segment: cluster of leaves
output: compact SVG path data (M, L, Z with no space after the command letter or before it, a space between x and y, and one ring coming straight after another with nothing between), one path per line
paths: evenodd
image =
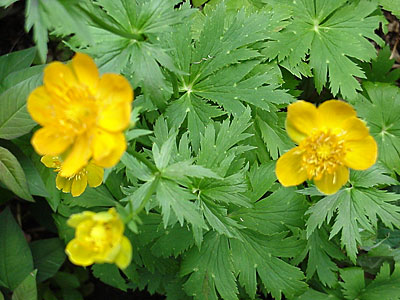
M220 0L183 2L172 0L124 0L46 1L28 0L26 4L26 30L32 29L38 47L0 56L0 190L9 190L0 201L14 207L14 195L38 205L45 198L50 208L42 215L33 214L35 221L60 238L41 239L28 243L7 207L0 215L0 297L13 293L12 299L82 299L79 289L85 281L85 275L59 270L64 262L63 245L73 238L73 230L65 224L71 214L87 210L99 211L115 206L127 225L126 233L134 247L132 264L122 272L113 265L97 264L91 268L92 274L107 284L125 291L138 289L165 295L169 299L252 299L269 294L275 299L399 299L399 262L400 192L397 177L400 173L400 89L395 85L400 76L392 67L389 48L383 48L378 55L371 41L383 46L383 42L374 32L384 21L379 6L397 13L389 1L273 0ZM44 65L31 66L36 54L45 62L49 32L58 37L71 49L89 54L94 57L101 71L122 73L136 90L131 122L136 126L127 131L128 149L117 166L106 171L103 186L89 189L76 199L55 189L55 174L41 163L29 143L35 124L26 111L26 97L41 81ZM331 95L343 98L355 106L359 116L367 122L379 148L379 162L369 170L352 172L349 184L334 195L324 196L313 187L285 188L275 181L275 160L294 145L284 131L285 107L295 99L311 78L318 93L325 87ZM1 6L9 6L16 0L0 1Z

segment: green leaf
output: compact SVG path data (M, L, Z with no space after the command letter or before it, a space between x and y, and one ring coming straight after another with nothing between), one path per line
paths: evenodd
M202 246L200 250L196 247L191 248L183 260L180 272L181 276L190 275L184 286L186 293L196 299L218 299L217 290L222 299L231 300L237 299L238 292L235 280L234 271L232 263L232 257L227 238L214 232L209 232L205 237Z
M6 186L8 188L18 196L23 199L33 202L34 201L29 191L28 184L25 175L21 166L15 156L9 151L6 148L0 147L0 182L4 183Z
M175 226L170 229L166 229L165 233L154 243L151 249L152 253L156 256L168 257L173 255L175 258L177 257L190 248L194 245L193 235L189 229L185 227Z
M335 245L334 241L329 239L326 231L321 228L321 229L314 231L308 239L307 244L306 250L308 253L308 261L306 273L307 275L307 279L311 279L316 272L322 284L326 285L330 287L337 283L337 273L339 269L335 263L333 262L331 258L334 258L338 260L343 260L345 258L339 247Z
M378 0L378 2L383 8L384 9L390 11L390 12L398 17L400 17L400 9L398 1L388 0Z
M242 209L234 213L235 218L240 220L242 225L255 231L268 235L278 233L286 230L291 227L297 227L302 228L304 225L304 214L307 209L307 205L304 196L297 193L295 188L281 188L269 196L255 203L253 208L247 209Z
M365 82L363 85L370 100L362 99L356 103L357 112L358 112L360 116L366 119L370 128L371 135L374 137L378 144L378 159L386 165L390 170L394 170L400 175L400 136L399 132L400 128L400 89L392 85L380 83L375 83Z
M378 216L385 225L392 229L393 226L400 227L400 207L390 203L399 199L398 195L375 189L356 188L354 187L342 190L334 194L326 197L320 200L307 211L310 216L307 222L307 235L309 238L316 228L320 228L325 220L329 223L336 211L337 214L329 237L331 238L341 231L341 245L346 248L347 254L352 261L356 262L357 244L361 244L360 227L374 234L377 227Z
M29 48L24 50L14 52L1 56L0 57L0 91L4 91L3 86L3 82L7 76L11 73L27 68L31 65L36 54L36 48Z
M19 0L0 0L0 7L7 7L14 3L15 2Z
M34 270L34 271L27 275L27 276L18 286L14 291L14 292L11 299L14 300L25 300L27 299L32 300L36 300L37 298L37 293L36 278L37 270Z
M354 186L359 187L363 187L367 188L376 186L377 185L393 185L398 184L397 180L385 174L390 173L383 165L376 164L368 169L364 171L357 171L351 170L350 179L350 183Z
M126 282L124 278L122 277L120 272L117 266L113 264L96 264L92 266L93 275L100 280L108 285L115 287L126 292L128 287Z
M78 197L74 197L70 194L63 194L62 197L64 200L64 204L71 206L77 206L89 208L91 207L102 206L108 207L116 205L116 202L111 194L104 185L102 185L96 188L92 188L88 187L83 194Z
M302 246L302 242L291 238L284 238L284 235L269 236L258 234L251 231L247 230L240 233L242 240L232 239L230 241L235 269L239 272L239 282L245 287L246 291L251 298L254 298L256 291L256 272L260 277L263 284L267 291L271 293L274 299L281 300L281 292L291 299L295 295L304 291L307 286L304 281L304 274L297 268L278 258L279 257L292 257L297 255Z
M319 292L310 288L309 287L305 293L299 296L294 298L294 300L311 300L309 299L316 300L324 300L328 299L333 300L339 300L341 299L332 294L327 294Z
M31 118L26 109L26 101L28 96L34 88L41 84L42 78L42 74L37 74L19 83L0 94L0 105L2 108L0 111L0 138L11 139L21 136L31 131L31 130L36 124Z
M33 264L32 255L24 235L21 229L15 221L8 207L0 215L0 284L14 291L20 284L33 270Z
M34 266L38 271L37 278L37 282L39 283L47 279L52 277L58 270L64 262L66 257L64 250L65 245L57 238L52 238L50 239L45 239L34 241L29 245L31 249L33 258Z
M346 299L357 299L360 293L364 288L365 287L364 274L363 270L360 268L346 268L340 270L341 277L344 282L340 282L340 284L343 288L343 292L345 296Z
M316 87L319 93L327 83L329 74L329 84L332 92L335 96L340 92L345 98L351 98L355 96L357 90L361 90L360 84L354 77L365 78L364 71L351 59L355 58L362 61L368 61L376 56L376 52L373 46L366 38L372 39L379 44L383 43L374 32L382 18L372 14L377 8L376 3L368 1L354 1L350 3L344 0L337 1L323 0L317 0L313 2L306 0L292 2L293 14L291 23L283 30L275 35L272 41L267 42L263 54L272 59L277 57L279 61L287 60L289 68L298 65L305 60L309 54L310 65L313 70Z

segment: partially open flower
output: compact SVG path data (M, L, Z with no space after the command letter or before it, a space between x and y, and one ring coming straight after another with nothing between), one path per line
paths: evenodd
M66 248L66 252L71 262L80 266L87 266L96 263L115 263L119 268L124 269L130 264L132 255L132 247L128 238L123 235L124 231L124 225L115 209L111 207L108 211L96 213L89 211L85 211L81 213L72 215L68 220L67 224L75 229L75 238L68 243Z
M56 179L56 187L66 193L71 193L75 197L81 195L85 190L88 184L91 187L95 187L99 186L102 182L104 173L104 169L98 166L92 162L90 162L79 170L76 173L69 177L65 177L61 176L62 164L61 160L58 156L46 155L41 158L41 162L45 165L50 168L54 168L56 172L58 172Z
M126 142L123 132L129 125L130 119L131 103L133 99L133 91L129 83L123 76L115 74L104 74L100 78L98 70L93 60L85 54L77 53L72 60L70 64L66 65L59 62L52 62L44 70L44 84L33 91L27 101L27 108L33 119L44 127L33 133L32 144L39 155L63 156L63 160L60 175L65 178L74 176L92 159L95 164L102 167L110 167L116 164L119 160L126 148Z
M288 134L299 146L292 149L280 157L277 162L276 171L278 179L283 186L294 186L303 182L307 179L313 179L315 184L320 191L326 194L332 194L338 191L349 179L349 168L357 170L364 170L372 166L377 158L377 144L370 134L366 124L361 120L357 118L355 110L347 103L337 100L330 100L323 103L317 108L312 104L304 101L299 101L289 105L286 123L286 129Z

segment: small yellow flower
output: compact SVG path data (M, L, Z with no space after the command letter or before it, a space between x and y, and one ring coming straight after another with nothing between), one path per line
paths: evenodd
M278 179L283 186L294 186L303 182L307 179L313 179L315 184L320 191L326 194L334 194L349 180L349 168L357 170L364 170L372 166L377 158L377 144L370 134L365 122L357 118L355 110L347 103L337 100L330 100L323 103L317 108L312 104L304 101L299 101L289 105L286 122L286 130L291 139L299 145L286 153L277 160L276 173Z
M30 95L27 101L27 108L33 119L44 127L35 132L31 141L34 149L41 155L63 156L63 160L60 175L66 178L73 176L92 159L95 164L102 167L110 167L116 164L119 160L126 148L126 142L123 132L129 125L130 119L131 103L133 99L133 92L129 83L123 76L115 74L105 74L100 77L98 70L93 60L85 54L77 53L68 65L58 62L50 63L44 70L43 86L36 88Z
M98 166L92 162L90 162L85 166L81 168L78 172L69 177L65 177L61 176L62 164L61 160L58 156L46 155L41 158L41 162L49 168L55 168L55 172L58 172L56 179L56 187L66 193L71 193L75 197L81 195L89 184L90 187L95 187L99 186L102 182L103 177L104 173L104 169Z
M123 235L124 231L124 225L115 209L111 208L106 212L95 213L90 211L85 211L81 213L72 215L66 223L75 229L75 238L68 243L65 250L71 262L80 266L87 266L96 263L115 263L119 268L124 269L130 264L132 255L132 247L128 238Z

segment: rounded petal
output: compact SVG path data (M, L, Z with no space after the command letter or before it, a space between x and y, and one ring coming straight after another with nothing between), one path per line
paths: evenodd
M96 97L100 104L105 106L109 105L113 103L119 103L126 102L131 103L133 99L133 92L132 88L126 78L121 75L117 74L104 74L100 79Z
M357 170L363 170L367 169L373 165L376 161L378 152L377 148L377 144L375 140L374 140L372 136L368 136L365 138L360 140L356 140L346 141L345 145L347 150L346 155L344 160L346 165L351 168Z
M94 212L88 211L84 211L84 212L71 215L68 220L67 222L68 226L75 228L82 222L86 220L91 219L95 214Z
M71 193L73 197L76 197L82 194L85 190L87 186L88 181L87 179L87 175L85 174L79 174L81 175L74 176L74 178L72 180Z
M88 136L84 135L80 135L77 139L70 152L63 163L61 168L60 175L64 177L71 177L77 174L87 163L92 153L90 148Z
M317 110L320 117L320 123L322 127L334 129L340 127L343 122L347 119L352 117L356 117L356 112L352 106L343 101L337 100L329 100L324 102L320 105Z
M302 167L302 152L296 147L281 156L278 160L276 166L276 175L280 183L284 186L294 186L299 184L303 182L307 179L307 175L306 171Z
M69 193L71 191L72 181L71 179L60 176L60 174L58 174L56 178L56 185L57 189L61 190L65 193Z
M43 81L46 89L50 96L55 95L59 96L63 96L66 92L71 86L77 85L77 80L74 74L70 68L64 64L60 62L52 62L45 68L44 73Z
M94 263L93 257L93 253L88 249L87 248L82 246L77 239L72 239L67 245L65 251L69 258L69 259L73 264L81 266L86 266L90 265Z
M61 163L61 162L58 156L46 155L41 158L41 161L46 167L51 168L58 168Z
M116 257L115 259L115 263L120 269L124 269L129 266L130 263L132 258L132 247L130 242L128 238L124 236L123 236L121 240L121 246L120 251Z
M104 106L99 112L97 124L104 129L113 132L123 131L128 127L130 120L131 106L130 102L124 101L114 102Z
M342 123L343 137L344 140L360 140L368 136L369 136L369 130L365 122L360 119L356 117L351 117L346 120Z
M27 109L33 120L43 126L51 124L56 122L56 114L51 98L48 93L44 86L40 86L31 92L27 100Z
M97 67L95 63L91 57L85 54L81 53L76 53L72 60L71 65L74 72L79 81L84 84L94 93L99 81L99 73Z
M43 127L35 132L32 138L31 142L36 152L41 155L51 155L56 156L62 153L70 146L73 141L73 137L64 132L59 131L57 128L51 127Z
M111 133L98 128L95 132L92 143L93 155L93 160L96 165L100 166L105 168L114 166L120 159L127 147L125 137L123 133Z
M335 193L348 181L349 177L349 170L347 167L341 166L334 171L334 173L330 174L326 172L323 174L322 178L318 180L314 180L314 182L319 191L329 195L329 194L333 194Z
M288 110L286 122L286 130L290 138L297 143L300 143L303 139L311 134L313 130L318 129L319 120L317 112L317 108L312 104L308 102L300 100L288 106Z
M90 187L96 187L100 185L101 185L103 178L104 174L104 170L103 168L98 166L93 163L89 163L87 167L86 166L87 173L87 177L88 183Z

